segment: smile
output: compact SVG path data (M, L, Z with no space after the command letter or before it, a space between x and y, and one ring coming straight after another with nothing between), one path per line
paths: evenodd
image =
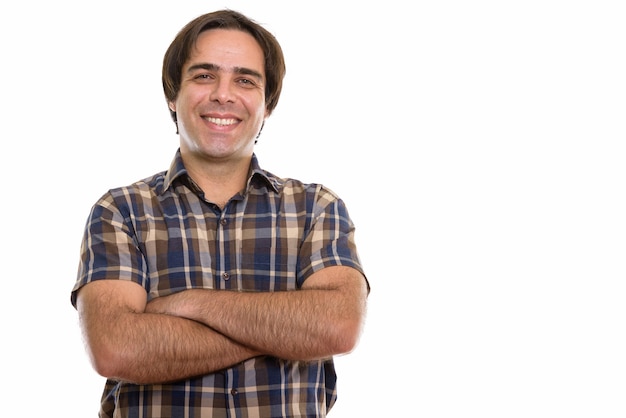
M237 119L225 119L209 117L206 117L205 120L207 120L207 121L218 125L221 126L231 125L237 123Z

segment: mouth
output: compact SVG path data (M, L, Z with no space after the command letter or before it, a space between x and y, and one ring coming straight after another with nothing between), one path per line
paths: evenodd
M205 120L211 123L215 124L219 126L227 126L232 125L237 123L238 121L237 119L229 118L222 118L208 117L204 117Z

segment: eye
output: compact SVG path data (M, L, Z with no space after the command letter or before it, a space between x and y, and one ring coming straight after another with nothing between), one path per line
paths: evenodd
M237 82L243 86L246 87L252 87L256 86L256 85L255 81L247 78L242 78L237 81Z
M215 78L210 74L208 73L201 73L196 75L195 76L194 74L193 79L200 82L209 81Z

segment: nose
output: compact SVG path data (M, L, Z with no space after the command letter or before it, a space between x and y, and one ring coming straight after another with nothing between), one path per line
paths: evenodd
M234 95L232 82L226 77L221 77L213 84L213 88L210 95L210 100L218 102L221 104L223 104L234 101Z

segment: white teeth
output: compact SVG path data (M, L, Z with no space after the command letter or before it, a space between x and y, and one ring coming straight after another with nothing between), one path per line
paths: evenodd
M207 116L206 120L212 123L222 126L231 125L237 122L236 119L225 119L208 117Z

